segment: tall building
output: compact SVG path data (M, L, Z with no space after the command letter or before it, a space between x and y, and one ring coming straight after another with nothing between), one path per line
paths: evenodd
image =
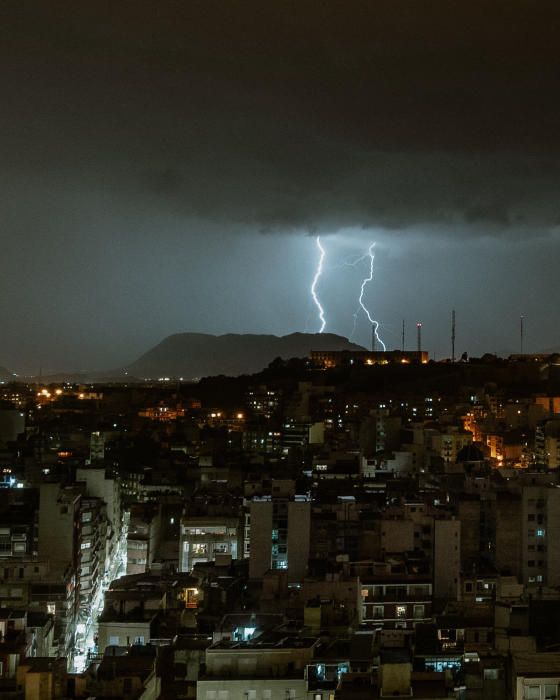
M523 583L527 585L545 585L551 587L560 585L560 489L555 486L525 486L522 493L522 511L521 516L522 530L521 534L522 556L521 566Z
M25 413L17 408L7 407L0 407L0 445L15 441L20 434L24 433L25 429Z
M460 585L461 559L460 554L461 524L459 520L435 519L434 523L433 544L433 591L435 599L444 600L458 600Z
M153 562L157 548L160 544L162 533L162 519L161 506L154 503L138 503L130 505L130 517L127 534L127 557L126 562L127 566L126 575L143 573L149 570Z
M425 429L426 447L435 454L443 459L444 463L454 464L457 460L457 456L462 449L472 443L472 433L454 426L448 426L445 428L437 429Z
M497 571L501 574L519 577L521 573L521 544L522 540L521 533L521 500L518 493L514 494L505 491L495 493L495 498L491 501L493 513L493 537L492 548L493 562Z
M79 540L77 536L80 519L79 511L81 497L79 491L71 488L64 489L57 483L45 483L40 486L39 524L38 553L41 558L49 559L52 573L58 573L62 576L69 570L72 590L71 598L66 604L64 643L65 649L60 651L70 656L76 644L76 630L79 618ZM52 596L49 586L48 597Z
M37 489L27 488L8 488L0 490L0 561L7 558L18 558L29 557L37 553L37 529L39 502Z
M83 495L83 490L77 486L65 487L58 483L45 483L40 486L39 524L38 552L40 557L49 559L52 573L64 573L70 568L73 573L75 597L73 614L68 615L69 637L72 649L78 645L79 637L85 635L87 627L91 624L92 608L99 602L102 580L105 573L105 560L107 529L105 504L102 499Z
M560 420L554 419L541 424L536 427L535 436L535 457L537 463L551 469L558 469L560 466Z
M64 567L70 562L76 567L79 559L78 540L77 536L81 495L79 489L73 488L64 488L58 483L43 483L40 487L39 530L38 551L40 557L49 557L53 565L59 565Z
M104 566L108 571L116 558L123 557L120 549L122 530L121 491L119 479L108 474L106 469L102 467L96 468L90 467L88 468L77 468L76 473L76 482L85 482L85 493L89 496L101 499L105 505L106 523L107 529L105 541L105 557Z
M307 569L310 546L310 527L311 503L307 500L300 500L297 496L295 500L276 498L250 501L250 510L249 576L253 579L261 578L270 569L278 569L287 570L289 582L297 582L303 579Z

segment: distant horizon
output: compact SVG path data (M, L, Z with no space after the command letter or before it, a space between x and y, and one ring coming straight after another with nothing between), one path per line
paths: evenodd
M192 335L219 338L230 336L255 336L279 338L284 338L297 335L308 336L335 336L354 344L366 351L371 351L371 347L350 339L343 334L326 330L322 332L308 332L296 330L288 333L267 333L230 331L222 333L216 333L201 331L178 331L167 335L147 348L138 352L129 362L102 367L93 365L88 367L75 368L62 365L54 367L38 365L36 369L14 366L4 362L0 356L0 369L12 373L16 380L20 378L33 379L58 375L100 375L107 373L124 372L140 358L174 336ZM549 355L560 351L560 346L552 346L539 349L525 348L520 354L520 348L502 349L502 351L486 350L475 353L467 353L469 358L480 358L487 354L502 359L507 359L511 356L521 355ZM451 361L451 350L447 353L435 354L423 345L422 350L428 353L429 359L438 362ZM416 342L409 344L405 344L405 352L413 352L417 350ZM387 352L401 351L401 346L395 347L387 345ZM458 363L464 351L459 352L456 348L455 359ZM382 352L381 348L377 347L375 352ZM322 349L317 346L316 350Z

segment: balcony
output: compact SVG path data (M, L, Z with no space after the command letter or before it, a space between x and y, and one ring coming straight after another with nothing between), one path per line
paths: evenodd
M218 533L211 533L192 535L191 536L183 535L183 542L190 545L191 548L197 544L211 544L217 541L237 541L237 534L228 534L224 532Z
M341 676L349 672L349 662L342 662L338 663L318 663L306 666L305 677L307 681L307 691L330 690L335 690L339 683Z
M431 602L432 596L431 586L424 591L412 589L408 589L405 587L395 587L373 590L364 586L362 588L362 603L369 603L381 602L386 603L402 603L425 602Z

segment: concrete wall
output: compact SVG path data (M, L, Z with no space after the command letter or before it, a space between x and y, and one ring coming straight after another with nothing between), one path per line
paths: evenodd
M478 560L480 548L481 503L479 497L468 497L459 501L458 508L458 517L462 525L461 532L461 559L462 563L465 568L474 561Z
M282 676L289 672L297 672L301 671L302 675L306 665L313 660L313 647L293 648L293 647L265 649L250 645L246 649L240 650L210 648L206 650L206 673L210 676L219 676L227 674L234 678L237 674L245 676L256 675L264 678L269 672L271 676Z
M498 493L494 504L495 510L495 562L498 572L518 577L521 575L521 500L517 497L513 497L506 493L504 498Z
M0 444L15 441L19 435L25 431L25 416L24 412L16 409L0 409Z
M269 679L242 679L206 680L197 682L197 689L196 700L265 700L303 700L307 698L306 681L302 678L271 678Z
M273 510L271 501L252 501L250 507L250 542L249 565L249 577L252 579L261 578L271 566L271 561L272 543L271 539Z
M560 489L556 488L549 488L547 496L547 521L546 525L547 559L547 586L560 586Z
M98 644L99 649L102 653L108 645L114 643L121 646L127 646L133 644L138 637L144 637L144 644L148 643L150 639L150 620L142 622L126 622L108 621L99 623L98 632L99 637ZM118 644L115 640L111 642L112 637L118 637Z
M310 547L311 509L311 502L290 502L288 505L288 579L289 583L302 581L307 571Z
M48 558L53 562L66 564L73 561L74 553L74 515L75 505L71 499L62 501L58 500L62 490L59 484L48 483L40 485L39 524L39 533L38 548L40 557Z
M460 576L460 551L461 523L457 520L434 520L434 555L433 559L434 577L434 599L458 600L459 596Z
M411 520L395 520L383 519L381 522L381 547L383 551L391 553L406 552L410 552L414 550L414 522Z

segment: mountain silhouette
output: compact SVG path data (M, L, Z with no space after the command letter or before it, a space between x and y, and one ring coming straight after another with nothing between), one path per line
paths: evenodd
M326 333L321 334L295 333L285 336L246 334L235 334L215 335L199 333L181 333L169 336L128 366L125 370L132 376L146 378L171 377L189 379L222 374L232 376L258 372L265 368L275 358L289 359L295 357L308 357L311 350L363 350L364 348L339 335Z

